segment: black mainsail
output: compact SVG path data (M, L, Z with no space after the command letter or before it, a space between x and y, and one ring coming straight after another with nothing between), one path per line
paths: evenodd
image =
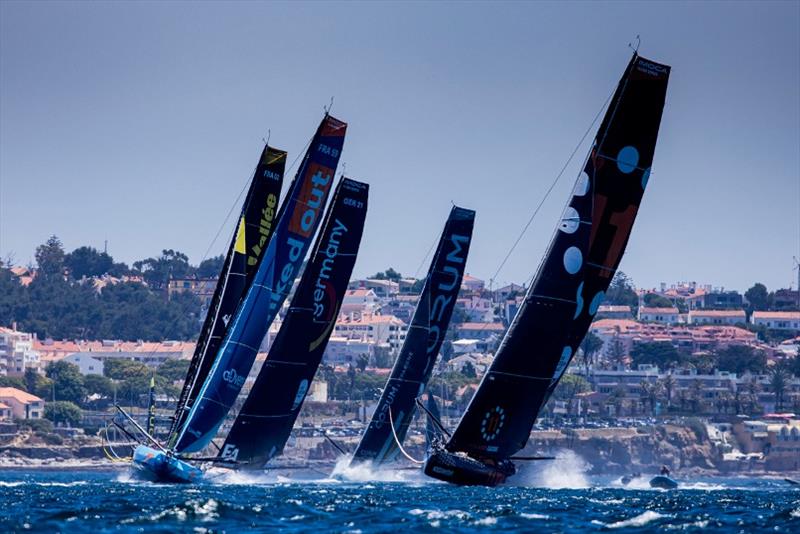
M475 211L454 206L446 223L428 273L404 343L371 420L353 456L352 463L371 462L378 464L394 459L399 452L397 441L403 442L416 409L415 399L422 394L430 377L449 324L461 285L472 235ZM394 434L390 422L394 423Z
M367 210L369 185L343 177L338 185L309 262L298 285L285 318L254 384L228 435L219 455L220 459L239 463L244 469L258 469L283 450L321 360L336 321L359 248Z
M424 472L433 477L460 484L496 485L515 472L512 455L525 447L532 427L544 403L561 377L587 331L622 257L649 177L666 94L670 67L652 62L634 54L617 88L595 139L589 156L542 263L480 386L447 444L429 457Z
M209 373L230 319L252 280L271 236L285 170L287 152L265 145L249 186L238 221L238 227L232 239L196 346L178 402L170 433L170 440L176 437L176 432L184 422L187 415Z

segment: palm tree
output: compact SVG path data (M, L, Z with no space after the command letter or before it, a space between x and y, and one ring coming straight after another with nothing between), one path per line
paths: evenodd
M748 400L748 412L752 413L756 411L758 407L758 394L761 390L761 386L756 377L752 375L750 379L746 384L746 389Z
M667 406L668 411L671 407L672 395L677 383L674 377L670 371L664 378L660 380L661 386L666 394Z
M611 343L610 347L609 358L610 362L615 366L625 366L627 358L625 352L624 346L618 334L615 334L614 338Z
M689 391L689 399L692 406L692 410L695 414L699 414L702 404L703 393L704 391L702 382L699 380L694 380L691 385Z
M774 366L770 372L770 386L775 396L775 411L780 412L783 408L787 382L789 379L788 373L783 365L778 364Z
M598 336L591 332L589 332L584 338L580 346L583 356L583 360L586 378L589 379L589 366L594 363L594 355L602 348L603 344L602 340Z

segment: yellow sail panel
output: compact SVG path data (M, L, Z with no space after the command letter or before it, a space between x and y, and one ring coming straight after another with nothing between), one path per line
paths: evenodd
M236 240L234 247L234 251L241 254L246 254L245 221L244 217L241 217L239 223Z

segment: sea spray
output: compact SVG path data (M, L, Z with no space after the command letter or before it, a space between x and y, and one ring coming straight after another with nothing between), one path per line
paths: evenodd
M591 487L586 474L591 467L583 458L571 450L558 450L555 460L546 460L527 462L517 464L520 471L516 481L513 477L509 482L532 487L542 487L554 489L579 489Z
M394 469L390 467L375 467L369 462L359 462L351 464L352 457L348 455L340 458L337 462L330 476L352 482L404 482L416 477L410 477L408 473Z

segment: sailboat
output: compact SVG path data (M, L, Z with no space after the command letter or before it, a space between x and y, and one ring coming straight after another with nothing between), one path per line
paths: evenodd
M200 452L210 444L234 403L254 362L259 347L269 327L290 291L295 278L321 220L343 145L347 124L326 114L315 133L287 196L277 215L271 238L254 242L252 246L258 245L263 256L233 315L227 318L223 337L204 380L192 379L201 384L192 405L181 418L167 446L162 445L128 417L129 421L147 438L147 443L135 448L133 463L149 476L164 480L183 482L197 480L203 471L186 461L185 454ZM247 250L245 226L240 220L234 245L238 252Z
M351 465L370 462L375 466L396 458L415 413L416 400L424 392L444 340L461 285L472 236L475 211L454 206L448 217L427 275L403 345L368 426L364 432L351 461Z
M269 460L282 453L320 363L337 318L356 259L361 240L366 215L369 188L367 184L343 177L338 185L310 259L298 285L285 318L248 396L236 418L218 455L219 461L235 462L240 469L261 469Z
M542 262L520 308L501 342L494 359L451 437L431 450L424 466L425 475L456 484L495 486L516 473L515 461L538 459L534 457L514 457L525 446L536 418L557 385L589 327L621 260L649 177L671 68L644 58L634 53L616 89L594 141L589 155Z

